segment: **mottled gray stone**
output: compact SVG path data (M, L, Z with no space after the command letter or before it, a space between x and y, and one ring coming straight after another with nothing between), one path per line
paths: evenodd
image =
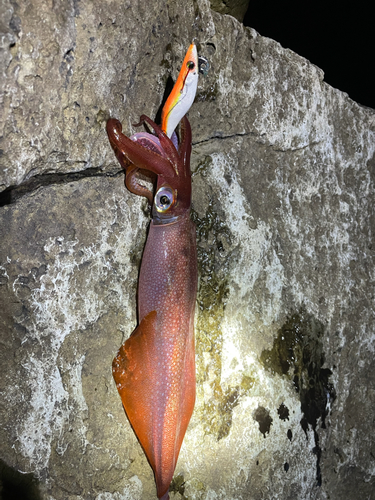
M346 499L371 498L374 488L375 464L374 424L375 378L372 370L374 351L374 251L375 113L324 82L323 72L305 59L229 17L210 10L209 0L158 2L8 2L3 0L1 65L3 100L1 159L0 258L1 329L0 476L4 492L10 483L37 497L50 500L150 500L156 497L152 472L123 411L110 371L114 354L136 325L136 292L138 272L149 217L146 202L128 192L104 131L107 116L119 117L129 135L142 112L155 118L169 77L175 78L188 43L194 38L212 66L208 76L200 79L197 99L189 115L193 132L193 218L197 225L200 280L196 318L197 404L182 447L170 500Z
M249 0L210 0L211 9L221 14L226 14L235 17L238 21L242 22L245 16L249 4Z

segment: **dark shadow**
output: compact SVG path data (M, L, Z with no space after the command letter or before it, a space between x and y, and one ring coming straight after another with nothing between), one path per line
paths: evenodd
M347 93L354 100L365 106L375 108L375 94L373 90L373 66L370 62L373 56L374 45L373 40L373 17L371 13L371 4L363 2L348 5L342 8L329 8L325 2L302 2L298 0L291 0L287 2L251 2L243 20L243 24L253 28L263 36L271 38L287 48L306 58L323 70L325 74L324 80L330 85Z
M169 76L167 80L163 97L161 104L157 112L154 120L156 124L161 124L161 116L162 110L167 99L173 88L174 84L174 82L171 76Z
M0 459L0 500L43 500L39 490L38 481L32 473L25 474L21 473L15 469L7 465L4 461Z
M299 311L294 312L287 318L278 332L278 336L274 340L272 349L262 351L260 360L264 367L272 373L287 377L292 381L300 399L302 416L300 423L301 427L305 433L307 439L309 429L313 431L315 446L312 451L317 456L317 485L321 487L322 481L321 466L320 466L322 451L319 441L318 427L326 428L326 418L329 413L329 409L336 398L336 391L330 379L332 372L329 368L324 368L325 362L325 355L323 349L323 340L328 334L323 323L307 312L302 306ZM284 404L284 408L278 407L279 418L285 417L287 409Z

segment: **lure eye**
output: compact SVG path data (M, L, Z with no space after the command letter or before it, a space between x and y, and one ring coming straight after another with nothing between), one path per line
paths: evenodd
M195 63L193 61L189 61L188 60L187 65L188 70L193 70L195 67Z
M165 212L169 209L174 202L174 191L169 187L165 187L165 186L160 188L157 192L155 196L155 206L158 212L164 213Z

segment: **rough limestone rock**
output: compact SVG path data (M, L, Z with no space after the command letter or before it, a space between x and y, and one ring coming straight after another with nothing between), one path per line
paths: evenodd
M188 44L194 38L212 65L208 76L200 79L197 99L189 115L193 132L193 218L197 225L200 278L196 320L197 399L195 411L183 444L170 494L172 500L371 499L375 488L374 402L374 253L375 111L360 106L324 82L322 71L303 58L241 24L232 17L213 12L207 0L142 2L132 0L47 2L40 0L19 3L2 0L1 32L2 140L0 251L1 336L0 473L3 496L16 492L17 498L59 500L155 500L153 473L127 420L111 374L111 362L120 344L135 328L137 277L149 219L147 203L124 189L123 176L105 135L106 117L118 117L129 135L142 112L155 118L170 78L175 78Z
M222 14L226 14L230 15L234 17L238 20L242 22L247 11L250 0L210 0L210 4L212 9Z

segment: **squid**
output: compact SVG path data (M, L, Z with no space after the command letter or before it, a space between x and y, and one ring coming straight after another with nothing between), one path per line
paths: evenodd
M186 114L194 100L197 88L199 65L196 46L192 44L188 50L176 83L162 111L162 125L158 125L145 115L141 115L139 125L147 124L155 133L139 132L129 138L122 133L121 122L112 118L107 121L107 131L110 143L119 162L125 170L125 183L128 190L137 195L145 196L152 205L152 218L141 264L138 287L138 326L120 348L112 363L113 376L127 416L154 472L158 499L169 500L168 490L172 480L183 439L193 412L195 401L195 358L194 317L197 288L197 259L195 226L190 218L191 186L190 158L192 143L191 129ZM156 180L155 194L140 181L145 174ZM174 130L180 121L180 141Z

